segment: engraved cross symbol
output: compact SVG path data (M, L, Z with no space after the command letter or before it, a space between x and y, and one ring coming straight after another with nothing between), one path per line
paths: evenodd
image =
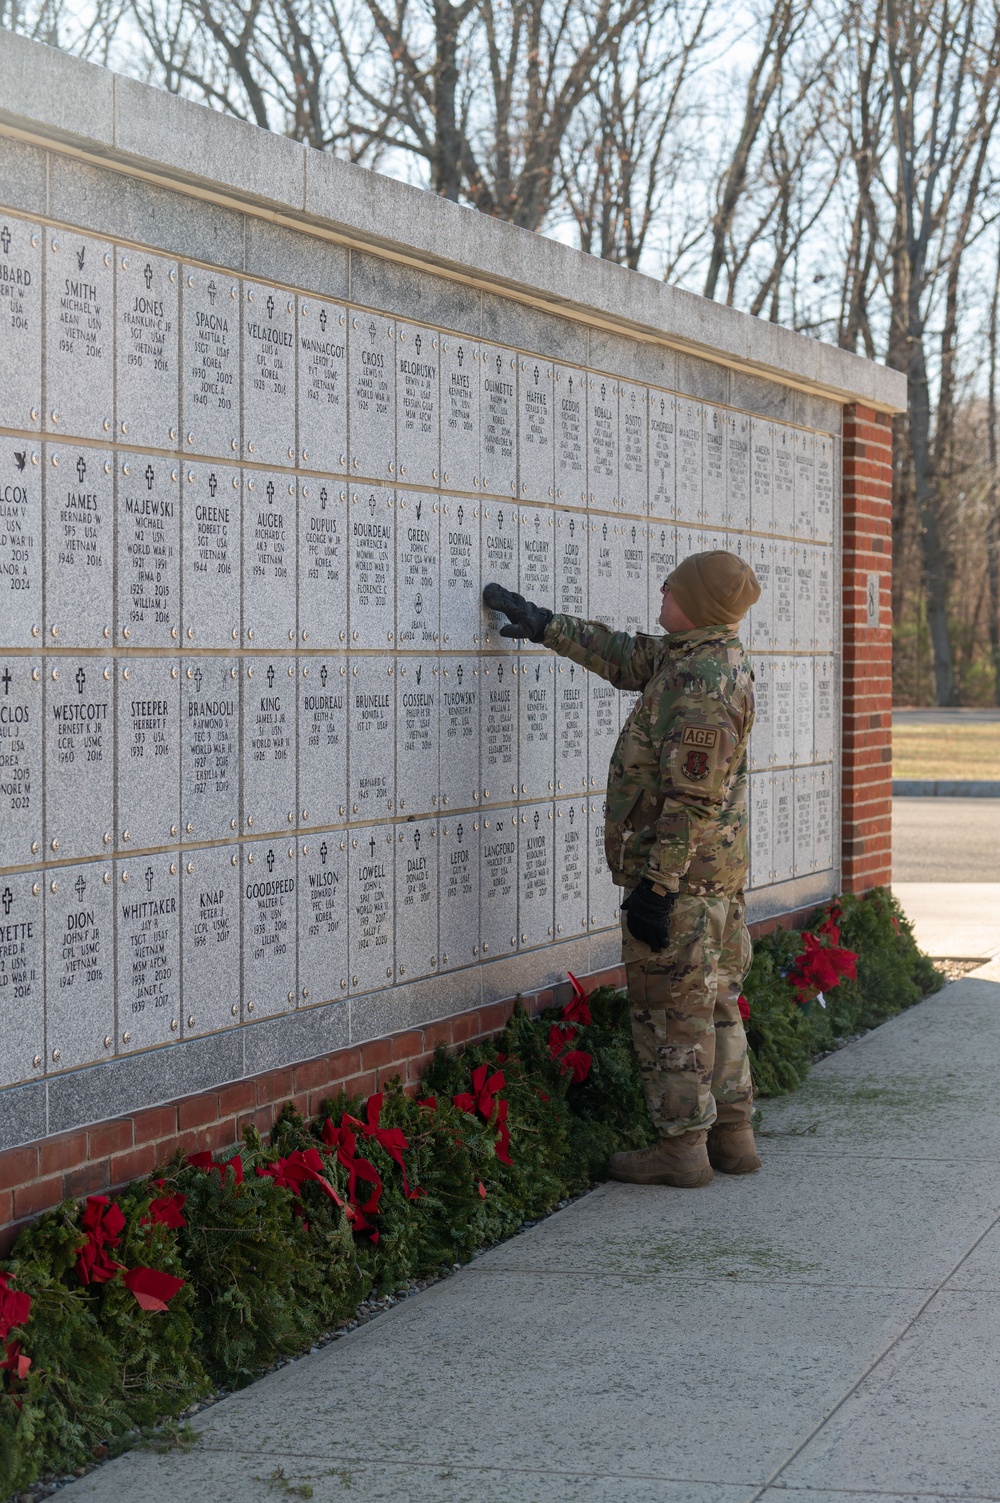
M534 827L536 831L539 827L540 821L540 814L537 809L534 814Z
M328 318L327 313L325 308L322 308L319 317L320 326L324 333L327 325Z
M12 678L8 665L5 665L5 671L1 681L3 682L5 695L9 695L9 688Z
M78 900L82 905L87 885L87 884L81 872L74 885L74 889L78 896Z
M78 693L82 696L86 682L86 674L82 665L80 665L75 676L75 682L78 689Z
M498 375L502 372L502 356L498 353L496 357L496 367Z
M87 467L86 462L81 454L76 461L76 471L78 479L78 483L82 484L85 478Z
M153 271L150 263L148 261L144 268L143 275L147 291L150 291L153 278Z
M575 519L571 518L569 525L569 528L571 539L575 536Z
M370 513L374 517L377 503L374 494L371 494L368 501Z
M633 524L631 531L631 538L634 545L636 541L636 528Z
M207 290L211 305L214 306L218 290L217 285L212 279L207 286Z
M269 664L266 676L269 688L273 688L275 677L275 672L273 664Z
M460 525L464 522L464 508L460 504L457 513L457 518Z
M324 663L321 668L319 676L322 686L325 688L328 678L328 669L326 664Z
M209 475L208 486L210 495L214 500L218 487L218 482L216 474L213 472Z
M421 841L421 833L419 829L414 831L414 847L417 852L419 852Z
M328 492L326 487L322 487L320 492L321 510L325 511L326 509L328 498Z
M8 885L3 892L2 899L4 914L9 916L13 902L13 893Z
M570 394L572 397L574 378L571 373L568 381L568 385Z
M269 873L273 872L275 860L273 849L269 849L265 864L267 866Z
M269 319L274 317L273 316L275 305L273 295L269 294L266 305L266 307Z
M376 841L374 835L372 835L369 841L371 858L374 859L376 848Z
M373 321L371 321L369 327L370 342L374 345L375 344L377 335L377 327Z
M460 345L457 350L457 358L460 369L463 367L464 357L464 348Z
M8 255L11 243L11 233L8 226L5 224L0 232L0 243L2 246L4 255Z
M416 353L419 355L422 347L422 336L418 333L415 338L414 344Z
M319 849L319 853L321 860L321 864L325 866L328 855L328 846L324 840Z
M144 473L144 477L146 481L148 491L152 491L153 485L155 478L155 473L151 464L148 464Z
M153 869L150 865L146 870L144 874L145 884L146 882L147 893L151 893L154 880L154 873Z
M273 481L269 480L265 491L269 504L273 504L275 492Z
M497 515L497 524L498 530L502 530L503 526L503 510L499 509Z
M536 365L533 372L534 382L537 387L540 377L540 373L537 364Z

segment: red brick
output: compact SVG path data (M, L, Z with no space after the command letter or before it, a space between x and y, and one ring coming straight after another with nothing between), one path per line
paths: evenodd
M89 1134L89 1157L94 1158L113 1155L125 1151L133 1145L133 1132L131 1119L122 1118L104 1123L90 1129Z
M80 1166L64 1174L62 1178L63 1198L80 1200L89 1195L102 1193L111 1186L110 1161L104 1158Z
M331 1079L331 1068L329 1058L323 1057L318 1059L307 1061L294 1067L294 1084L296 1091L301 1092L323 1087L328 1085Z
M448 1047L454 1043L453 1027L454 1019L448 1018L430 1025L424 1029L424 1042L426 1047L432 1050L442 1044Z
M178 1129L178 1111L175 1105L166 1105L148 1109L136 1114L133 1120L133 1141L137 1145L173 1137Z
M247 1080L234 1083L220 1088L218 1095L220 1116L229 1117L253 1108L257 1103L256 1080Z
M37 1144L5 1151L0 1157L0 1189L12 1188L38 1178L38 1155Z
M360 1074L344 1081L343 1087L348 1097L359 1097L366 1098L377 1091L377 1081L375 1071Z
M372 1070L391 1063L393 1056L393 1047L391 1038L372 1040L361 1046L361 1064L364 1071Z
M409 1031L392 1036L392 1060L397 1061L407 1060L424 1050L424 1040L422 1031Z
M0 1228L9 1224L13 1218L13 1192L10 1190L5 1190L0 1193Z
M500 1002L481 1009L479 1013L479 1021L481 1032L485 1035L501 1031L505 1026L511 1014L513 1003Z
M294 1088L294 1077L291 1067L270 1072L258 1078L257 1083L257 1102L262 1105L282 1099L291 1095Z
M27 1184L15 1185L13 1193L13 1215L17 1219L33 1216L60 1203L62 1199L62 1175L55 1175L41 1180L36 1179Z
M217 1121L219 1116L219 1100L217 1092L208 1092L199 1095L186 1098L179 1102L177 1107L178 1125L180 1130L198 1127Z
M113 1185L124 1185L135 1179L143 1178L151 1173L157 1162L157 1153L154 1145L146 1144L121 1154L112 1156L110 1166L111 1181Z
M38 1176L44 1177L72 1169L86 1162L88 1155L88 1134L84 1131L54 1136L38 1144Z

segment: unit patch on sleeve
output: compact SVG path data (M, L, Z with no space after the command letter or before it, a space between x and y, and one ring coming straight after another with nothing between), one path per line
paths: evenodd
M704 751L714 750L718 743L719 737L719 728L696 726L685 726L682 735L682 746L699 748Z

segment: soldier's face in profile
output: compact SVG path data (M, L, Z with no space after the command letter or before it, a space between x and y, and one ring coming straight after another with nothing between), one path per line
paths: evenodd
M672 595L665 580L661 587L661 608L658 619L659 624L663 627L666 632L677 632L692 629L692 624L681 609L679 605Z

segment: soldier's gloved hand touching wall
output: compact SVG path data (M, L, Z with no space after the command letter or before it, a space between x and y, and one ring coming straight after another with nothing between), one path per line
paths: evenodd
M544 638L545 629L554 616L552 611L528 601L522 596L496 583L488 583L483 590L483 603L490 609L509 616L509 624L501 628L500 635L509 639L521 640L526 639L540 645Z

